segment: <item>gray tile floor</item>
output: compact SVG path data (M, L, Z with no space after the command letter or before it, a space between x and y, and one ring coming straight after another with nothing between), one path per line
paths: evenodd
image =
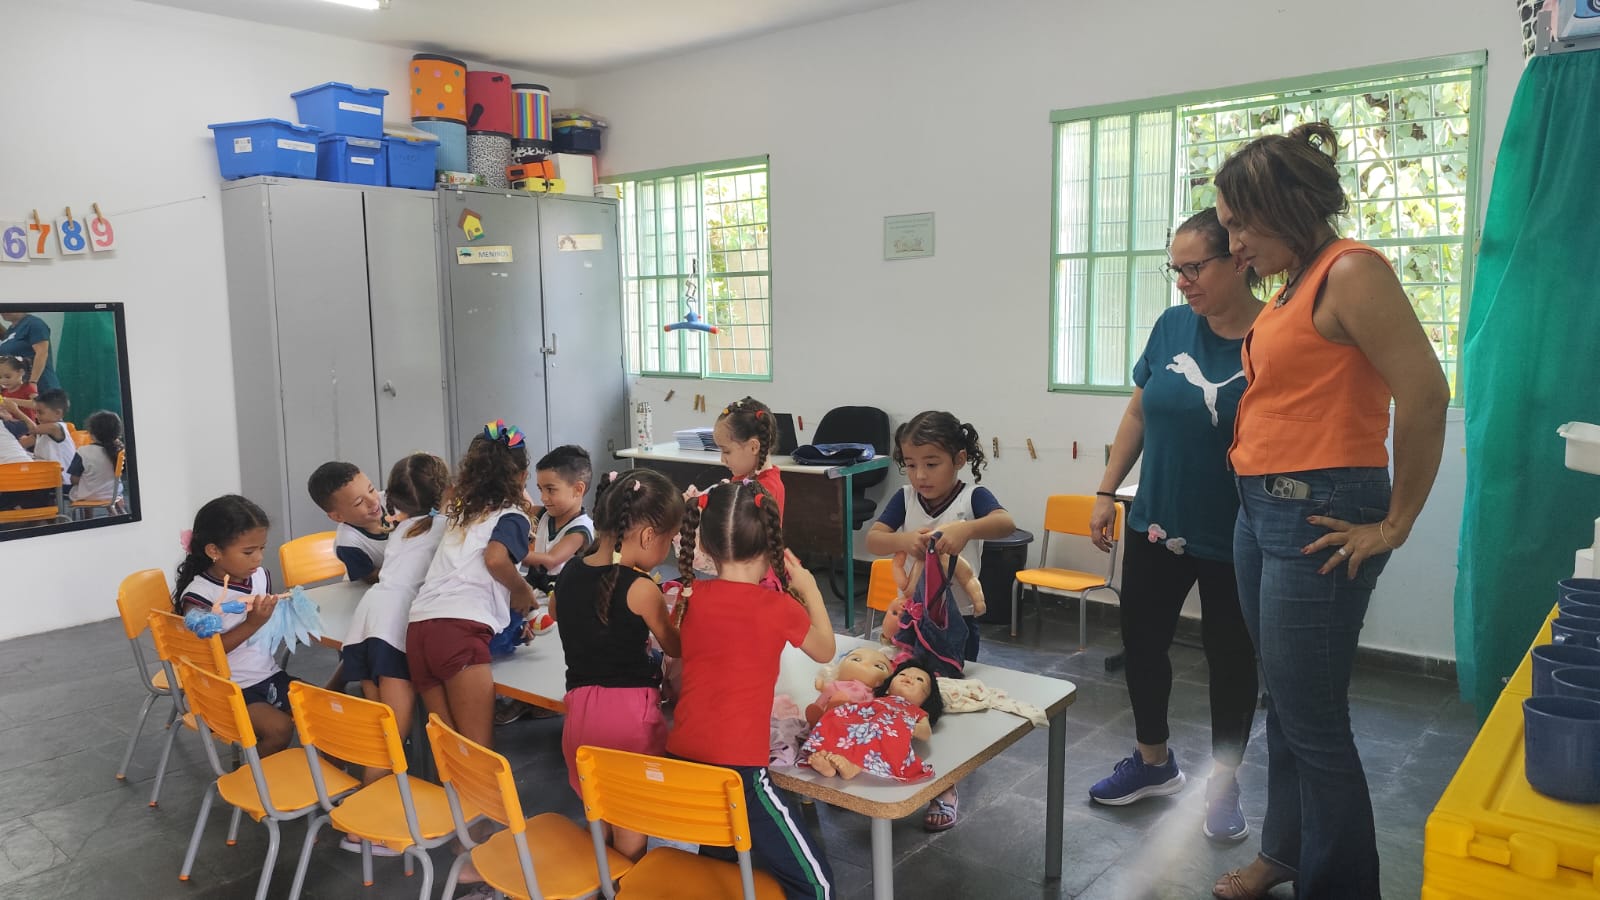
M196 736L180 733L158 809L146 805L159 745L159 722L147 728L125 784L113 779L141 694L119 622L107 622L0 643L0 896L10 900L58 898L251 898L266 847L265 830L246 819L238 846L224 847L227 815L215 811L193 877L186 885L176 879L207 771ZM894 824L897 896L904 897L995 898L1205 898L1216 874L1248 861L1258 845L1254 837L1235 848L1215 848L1199 832L1209 742L1204 662L1199 650L1174 647L1173 747L1192 777L1182 794L1115 810L1088 803L1086 789L1132 748L1132 717L1121 678L1106 678L1102 660L1119 646L1115 629L1091 625L1091 647L1077 653L1076 613L1048 607L1040 624L1027 620L1021 638L1011 641L1004 626L985 626L983 661L1063 677L1078 683L1078 700L1068 711L1064 871L1058 884L1042 881L1046 734L1037 730L970 777L962 789L962 824L942 836L924 834L919 815ZM1353 686L1353 718L1372 786L1387 897L1416 897L1420 891L1423 823L1472 739L1476 720L1449 682L1384 672L1359 671ZM558 719L528 719L497 730L497 746L513 760L527 814L554 810L577 818L581 809L566 785ZM418 881L404 877L396 860L375 860L376 886L361 887L359 858L324 840L315 848L305 898L415 897ZM821 805L814 810L844 898L870 897L868 821ZM1260 718L1242 773L1245 809L1255 830L1264 810L1265 749ZM288 825L271 897L287 896L302 830ZM335 655L319 648L300 652L290 669L316 683L330 671ZM445 851L436 851L440 872L449 864Z

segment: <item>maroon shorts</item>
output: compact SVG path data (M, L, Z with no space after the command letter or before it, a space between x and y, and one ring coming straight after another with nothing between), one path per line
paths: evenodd
M440 618L410 623L407 630L406 655L413 685L420 692L442 684L470 666L490 663L489 647L493 632L489 626L473 620L450 618Z

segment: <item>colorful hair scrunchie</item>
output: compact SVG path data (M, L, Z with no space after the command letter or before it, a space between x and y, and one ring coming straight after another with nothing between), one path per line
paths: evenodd
M490 440L496 441L508 447L520 447L524 442L524 433L514 425L507 425L504 419L499 419L486 423L483 435Z

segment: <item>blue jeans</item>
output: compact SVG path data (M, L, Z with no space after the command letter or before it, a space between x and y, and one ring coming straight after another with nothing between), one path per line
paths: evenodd
M1308 556L1300 551L1328 531L1307 522L1308 516L1326 516L1358 524L1376 523L1386 516L1390 498L1389 472L1382 468L1344 468L1291 473L1287 476L1310 485L1310 497L1300 500L1275 497L1268 491L1276 476L1238 476L1241 504L1235 527L1234 551L1241 609L1258 654L1267 693L1268 805L1262 832L1262 856L1295 872L1297 898L1379 898L1380 892L1374 822L1369 790L1350 726L1348 691L1357 642L1372 591L1390 553L1365 560L1356 579L1348 579L1344 565L1326 576L1317 573L1333 554L1333 547Z

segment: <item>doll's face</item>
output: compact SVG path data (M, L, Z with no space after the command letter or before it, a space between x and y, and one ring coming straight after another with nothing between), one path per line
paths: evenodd
M929 698L931 691L931 678L927 672L917 667L907 667L894 675L886 694L904 699L920 708Z
M874 689L883 684L891 675L893 667L889 658L881 652L871 648L863 647L851 651L839 662L838 680L851 680L858 681Z

